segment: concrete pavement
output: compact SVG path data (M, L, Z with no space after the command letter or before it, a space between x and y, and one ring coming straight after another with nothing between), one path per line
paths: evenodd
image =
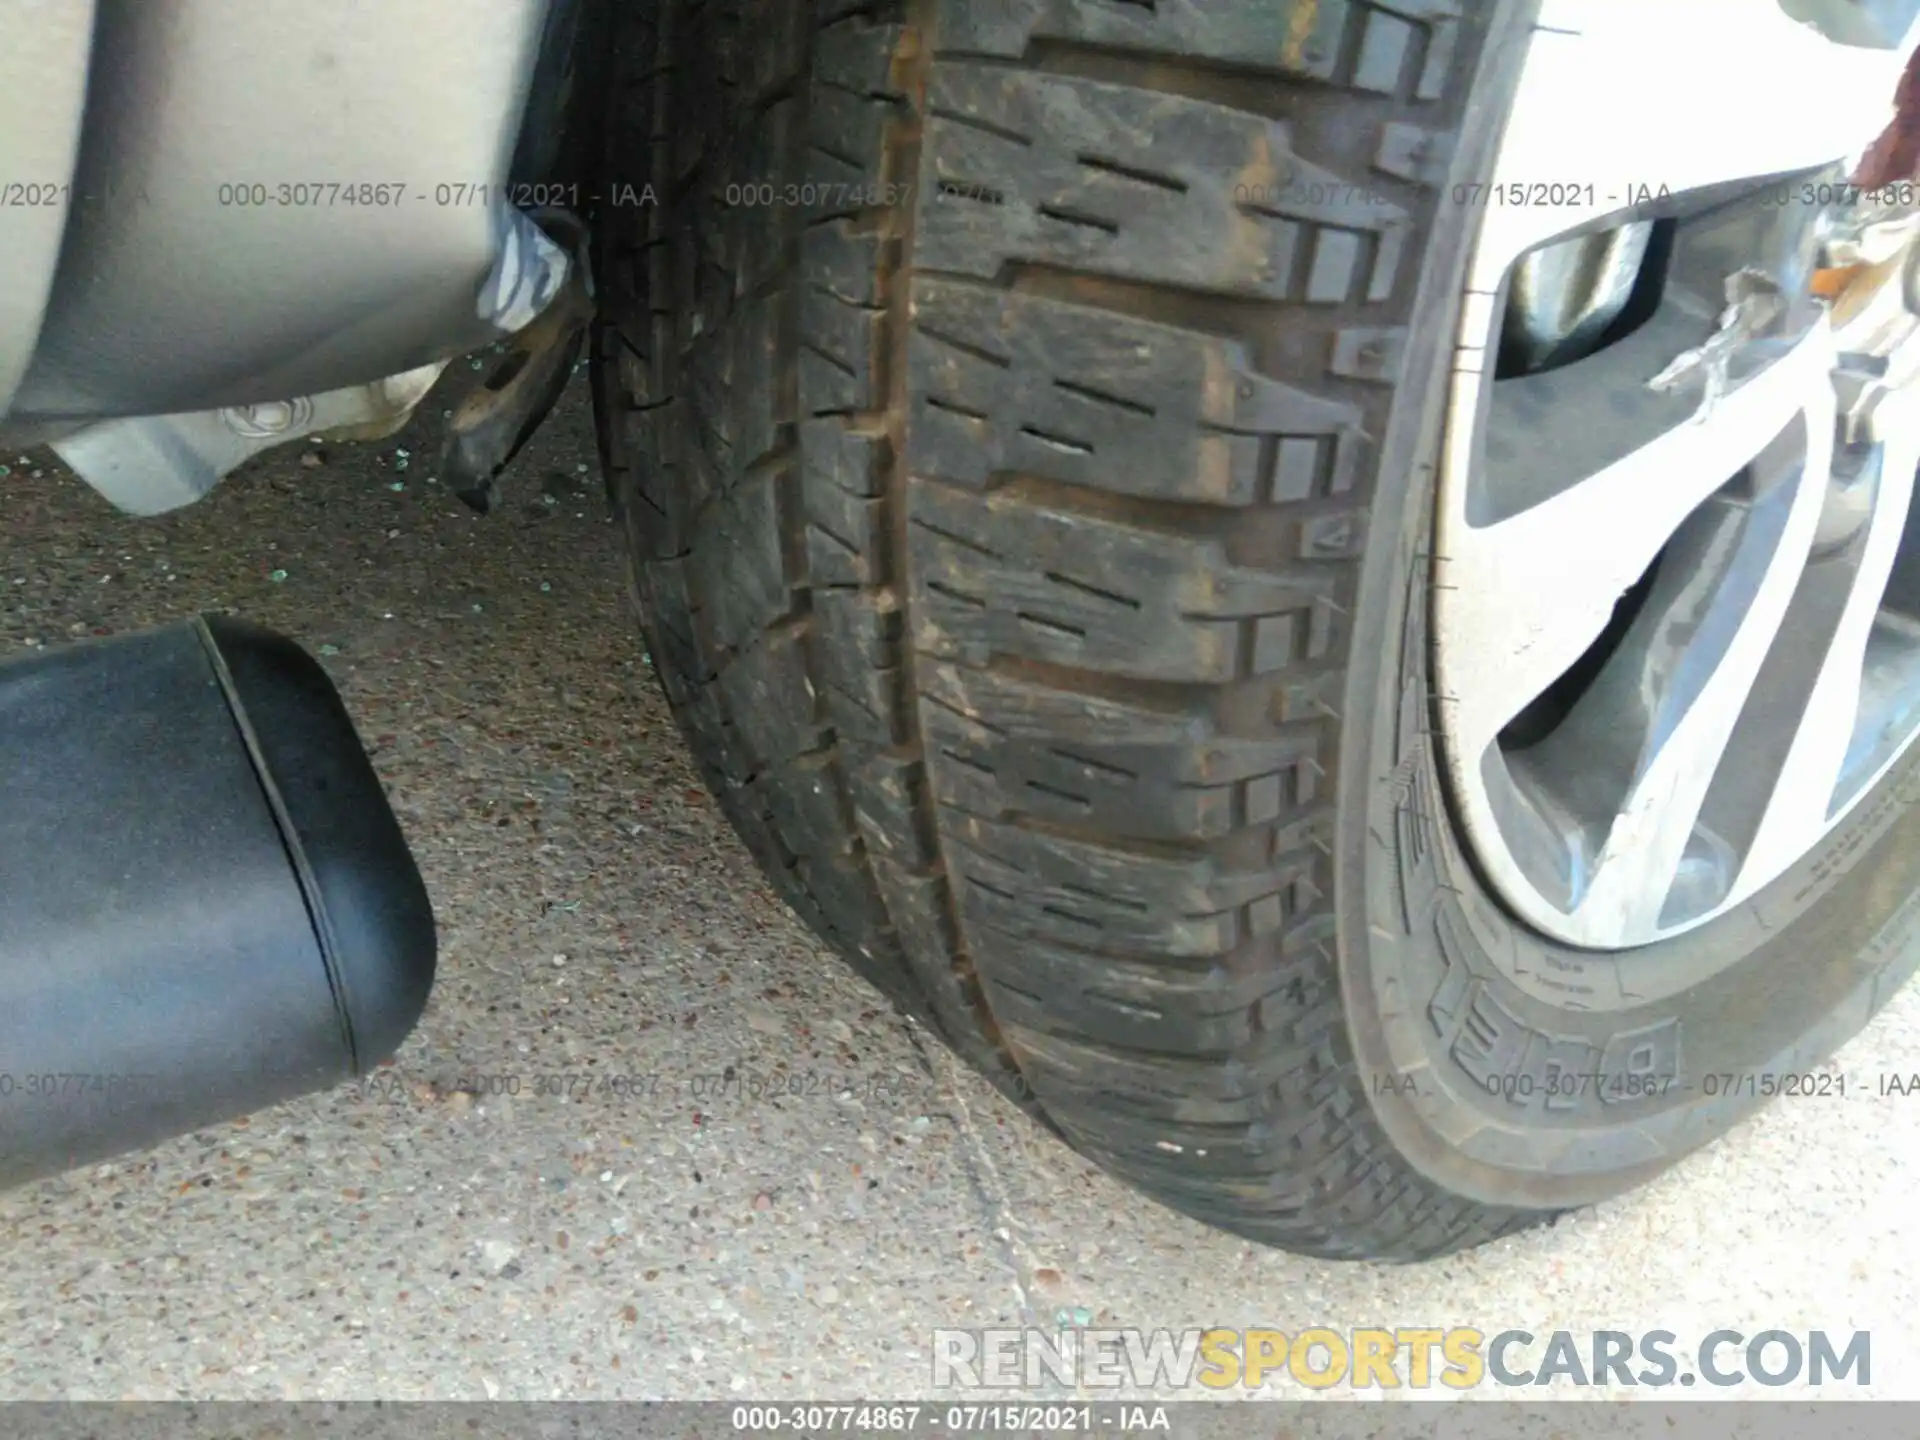
M0 1398L550 1398L924 1395L936 1327L1068 1323L1127 1326L1666 1328L1686 1342L1715 1329L1872 1330L1872 1395L1920 1397L1920 1221L1915 1221L1920 1097L1879 1097L1868 1077L1920 1069L1920 995L1904 994L1842 1055L1849 1095L1784 1102L1646 1191L1527 1236L1425 1267L1334 1266L1261 1251L1160 1211L1042 1135L848 974L773 897L700 788L626 614L621 560L599 491L584 393L578 386L518 466L506 513L476 519L429 479L440 396L397 441L268 457L191 510L150 522L122 518L40 454L0 479L0 653L224 606L297 636L326 660L367 738L415 846L443 924L441 980L421 1029L378 1081L302 1101L0 1198Z

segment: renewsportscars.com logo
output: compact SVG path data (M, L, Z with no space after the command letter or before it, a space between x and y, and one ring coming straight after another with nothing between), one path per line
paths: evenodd
M1490 1334L1468 1327L1310 1328L1292 1333L1272 1329L1155 1331L1128 1329L941 1329L933 1337L933 1383L937 1390L1028 1390L1063 1385L1078 1390L1219 1390L1293 1386L1316 1390L1470 1389L1481 1386L1684 1387L1870 1385L1871 1332L1765 1330L1751 1335L1729 1329L1713 1331L1690 1345L1669 1331L1532 1332L1513 1328Z

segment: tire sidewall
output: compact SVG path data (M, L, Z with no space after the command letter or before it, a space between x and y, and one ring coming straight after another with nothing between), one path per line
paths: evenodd
M1399 496L1379 490L1354 618L1335 856L1341 975L1351 1041L1371 1106L1397 1147L1432 1181L1482 1203L1557 1208L1595 1202L1651 1177L1777 1093L1840 1100L1847 1080L1811 1073L1910 976L1920 955L1920 756L1909 754L1822 844L1748 903L1688 935L1617 955L1575 950L1548 940L1510 918L1475 871L1450 812L1431 680L1429 550L1452 353L1476 213L1445 203L1454 183L1490 175L1538 2L1510 0L1495 6L1448 185L1443 187L1407 343L1403 384L1382 443L1380 477L1410 477Z

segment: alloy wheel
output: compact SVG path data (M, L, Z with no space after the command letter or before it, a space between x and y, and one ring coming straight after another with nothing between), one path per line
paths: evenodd
M1920 431L1920 183L1866 173L1919 36L1905 7L1893 37L1840 35L1802 19L1808 0L1695 0L1652 18L1648 0L1546 0L1492 178L1448 197L1480 211L1453 377L1432 563L1436 713L1452 795L1477 865L1514 914L1557 941L1607 951L1647 944L1696 927L1748 900L1818 846L1920 731L1920 537L1908 532Z

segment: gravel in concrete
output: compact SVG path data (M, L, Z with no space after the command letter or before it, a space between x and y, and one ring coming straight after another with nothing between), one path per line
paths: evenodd
M414 843L442 922L441 980L420 1031L376 1079L0 1197L0 1398L676 1398L924 1396L935 1327L1076 1323L1136 1327L1366 1325L1672 1330L1685 1343L1717 1328L1873 1331L1871 1395L1920 1397L1916 1191L1920 1098L1878 1096L1875 1076L1920 1071L1920 996L1905 994L1840 1057L1848 1095L1781 1103L1644 1192L1479 1252L1411 1269L1313 1263L1249 1247L1144 1202L1036 1130L842 969L769 892L695 777L626 610L622 562L598 487L585 394L577 387L519 463L504 514L469 515L432 477L441 394L399 439L268 456L191 510L148 522L121 518L46 455L0 457L0 655L222 607L286 631L322 656L350 704Z

